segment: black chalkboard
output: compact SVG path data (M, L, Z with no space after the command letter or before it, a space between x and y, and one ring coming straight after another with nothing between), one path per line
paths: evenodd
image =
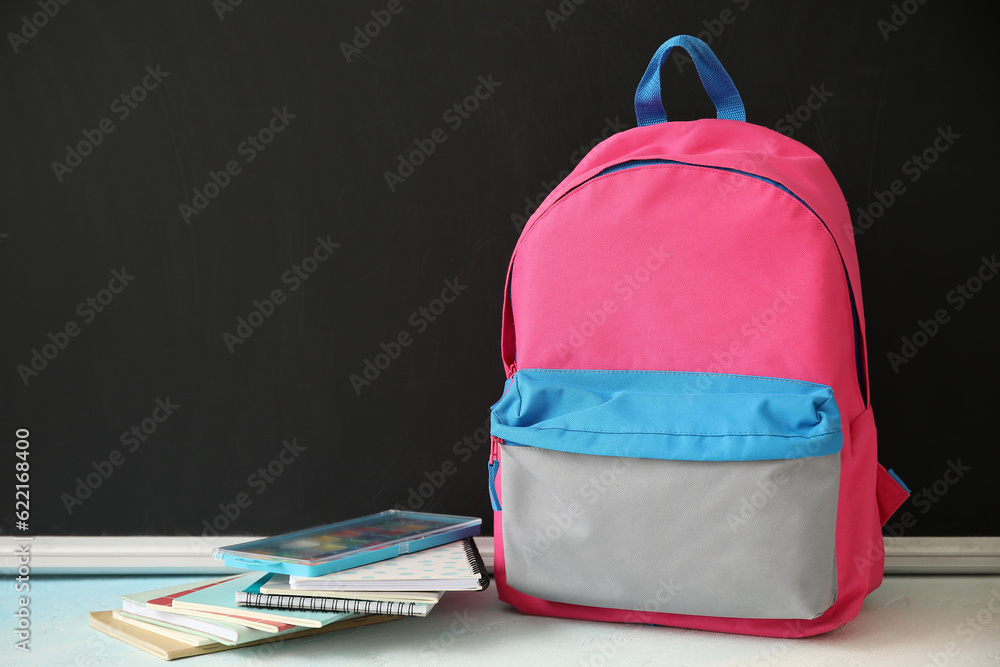
M575 0L422 3L405 0L274 3L233 0L180 0L164 3L19 0L0 9L0 107L2 210L0 224L3 465L15 468L18 434L28 433L31 535L271 534L394 507L484 516L484 534L493 532L486 485L488 409L502 388L499 333L505 267L526 215L596 141L634 124L634 88L658 44L677 33L697 34L712 45L742 92L750 120L790 135L824 155L843 188L855 219L868 325L871 384L882 457L918 492L887 529L894 535L996 535L989 511L997 436L990 436L997 372L996 217L986 200L995 190L993 17L971 3L850 0L834 3L744 1L682 2ZM714 115L691 65L677 58L662 69L671 120ZM17 532L13 503L3 503L2 531Z

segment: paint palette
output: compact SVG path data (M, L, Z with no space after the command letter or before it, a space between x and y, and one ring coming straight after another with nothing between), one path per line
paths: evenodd
M437 546L479 534L482 522L480 518L394 510L383 512L301 531L215 549L213 555L231 567L264 571L307 577L318 576L352 568Z

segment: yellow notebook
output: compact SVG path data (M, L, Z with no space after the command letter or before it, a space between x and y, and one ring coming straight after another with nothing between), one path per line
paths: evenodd
M374 615L357 617L334 623L321 628L307 628L297 631L233 646L216 643L194 646L122 622L114 618L112 610L90 612L89 617L90 627L164 660L171 660L260 644L375 624L399 619L399 616L378 616Z
M216 644L217 642L203 636L154 624L137 618L127 616L118 610L113 610L113 618L117 621L172 639L176 640L191 646L205 646L211 644Z

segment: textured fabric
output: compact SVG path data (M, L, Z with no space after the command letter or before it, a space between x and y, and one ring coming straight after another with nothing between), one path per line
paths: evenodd
M507 497L503 511L507 584L532 596L571 604L726 617L812 619L827 610L836 598L835 533L840 457L835 454L796 460L729 462L697 462L591 456L504 445L502 452Z
M737 120L715 119L669 123L655 114L660 95L642 85L636 96L641 108L653 108L654 122L619 133L596 146L544 200L525 225L509 265L504 300L501 352L508 379L527 369L662 371L787 379L830 387L842 422L839 473L835 530L836 601L814 619L786 614L771 618L702 615L658 610L636 611L564 602L520 590L508 581L524 580L524 562L506 558L505 541L524 539L521 527L504 522L509 505L521 503L518 492L503 488L507 463L528 449L511 447L490 455L499 510L495 514L496 573L500 597L525 612L585 619L640 622L780 637L809 636L834 629L857 615L865 596L880 584L884 558L881 524L906 492L897 481L878 472L875 421L869 404L864 308L851 219L841 191L822 158L802 144L769 129ZM644 81L663 63L669 41L653 59ZM627 560L614 564L622 576L631 569ZM729 406L718 409L723 419L737 414ZM736 574L720 567L713 571L722 579ZM538 475L539 483L556 482Z
M746 118L743 103L733 82L716 56L704 42L692 36L680 35L665 42L656 52L637 88L635 99L635 107L638 125L642 126L668 121L661 100L660 69L674 47L684 48L690 55L702 82L717 110L717 118L744 121Z
M843 414L859 414L865 407L857 377L851 300L840 254L826 226L792 196L766 182L708 168L663 163L609 173L577 187L526 226L513 258L510 287L518 363L521 368L627 369L727 373L797 379L825 384L833 388ZM696 121L772 133L767 129L729 121ZM721 198L719 189L735 178L736 189Z
M493 406L491 433L507 442L567 452L694 461L735 461L798 458L839 453L842 441L839 413L830 388L805 382L731 375L635 371L601 371L522 369L510 379L503 398Z
M893 475L891 471L887 471L883 466L879 465L877 469L877 489L878 507L880 524L884 525L895 512L910 495L909 491L903 486L898 478Z

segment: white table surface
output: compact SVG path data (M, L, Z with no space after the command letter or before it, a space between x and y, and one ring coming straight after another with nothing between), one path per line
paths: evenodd
M832 633L803 640L779 640L638 625L612 624L526 616L498 600L495 586L477 593L448 593L429 616L288 641L272 646L251 647L184 659L182 665L462 665L714 665L754 667L852 665L864 666L939 667L963 665L1000 665L1000 576L890 576L868 600L858 618ZM0 665L133 666L165 664L161 660L88 628L88 611L118 608L120 595L203 578L187 576L77 577L38 576L31 579L31 653L13 649L15 596L10 578L0 605L0 616L9 627L0 634Z

